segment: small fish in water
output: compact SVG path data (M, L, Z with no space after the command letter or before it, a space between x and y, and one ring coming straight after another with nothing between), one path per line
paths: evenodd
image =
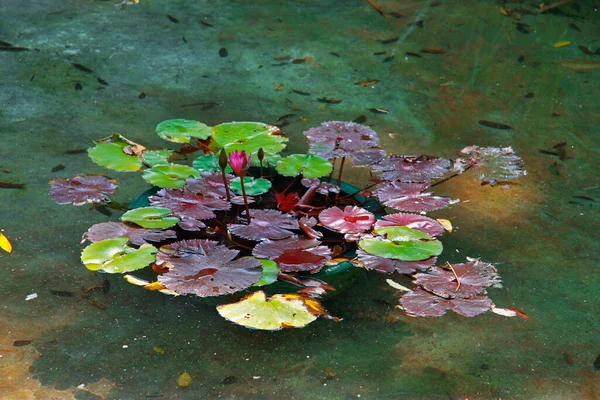
M389 114L389 110L384 109L380 108L369 108L368 110L374 113L383 114Z
M101 84L107 86L110 84L105 80L100 77L97 77L97 81Z
M311 95L311 93L302 91L296 89L292 89L292 92L300 95L307 96Z
M380 43L385 44L389 44L397 42L399 39L399 37L394 37L386 39L382 40L379 40Z
M228 385L235 383L237 380L238 379L234 376L229 376L223 379L223 384Z
M179 23L179 20L175 17L171 15L167 15L167 17L171 22L175 23Z
M339 103L343 100L331 99L330 99L326 97L321 97L323 98L318 98L316 99L320 102L334 104Z
M94 71L90 68L84 65L78 63L72 62L71 64L76 68L84 72L89 73L93 72Z
M409 51L407 51L403 54L410 56L422 58L423 56L417 53Z
M486 120L479 120L479 124L483 126L495 129L504 130L512 130L513 128L509 125L497 122Z
M224 47L222 47L219 51L219 56L223 58L226 57L228 57L228 50Z
M438 54L442 54L446 53L446 50L441 48L424 48L420 50L421 53Z
M28 345L32 343L32 340L17 340L13 342L13 346L16 347L23 347Z
M363 80L356 82L355 81L355 85L359 85L365 87L371 86L376 84L381 81L380 80L374 79L365 79L367 80Z
M75 154L79 154L87 152L87 150L86 148L82 148L80 149L74 149L65 151L63 154L67 154L71 155Z
M365 115L360 115L360 116L354 119L353 122L361 124L365 122L366 122L367 119Z

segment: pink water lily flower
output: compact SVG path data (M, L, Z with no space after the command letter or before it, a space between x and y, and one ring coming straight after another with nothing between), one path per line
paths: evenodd
M251 163L251 156L244 151L239 151L235 150L229 154L229 163L231 167L236 174L236 175L241 176L250 165Z

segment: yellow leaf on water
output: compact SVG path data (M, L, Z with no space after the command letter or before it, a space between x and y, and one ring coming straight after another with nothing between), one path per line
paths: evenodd
M152 347L155 352L162 355L166 352L161 348L155 345L152 346Z
M594 69L600 68L600 60L580 59L571 59L567 60L563 60L557 63L566 68L572 69L576 71L586 71Z
M13 252L12 251L12 246L10 242L6 236L4 234L0 233L0 248L9 253Z
M192 381L192 378L190 374L186 371L180 375L177 382L180 387L186 387L190 385Z
M552 47L557 48L565 47L571 44L571 42L569 41L560 41L553 44Z
M450 221L446 219L437 219L437 222L441 224L444 229L449 232L452 232L453 228L451 221Z

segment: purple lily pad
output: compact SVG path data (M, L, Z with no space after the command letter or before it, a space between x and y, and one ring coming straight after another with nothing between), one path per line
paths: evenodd
M353 156L353 153L362 148L371 148L377 146L380 141L376 132L367 126L351 122L333 121L323 123L317 127L311 128L303 133L308 138L310 153L327 159L339 157Z
M104 202L109 200L108 194L114 193L117 187L117 181L103 176L88 175L86 176L76 176L70 179L57 179L50 181L51 188L48 194L59 204L71 204L78 206L88 203L97 203Z
M435 196L431 193L424 193L421 191L428 188L430 184L424 183L406 183L394 181L383 186L375 191L375 195L383 202L385 206L408 212L427 212L441 209L447 206L451 200L449 197Z
M341 233L357 233L370 230L376 220L374 214L362 208L355 206L346 206L343 211L337 207L333 207L323 210L319 215L319 221L328 228Z
M109 239L124 236L128 237L130 242L137 245L142 245L149 242L160 242L167 239L176 238L176 232L171 230L149 229L141 228L128 225L121 222L105 222L92 225L82 237L93 243L107 239Z
M427 291L444 298L466 298L473 297L485 291L486 288L498 283L501 281L496 269L492 264L483 262L478 259L469 259L467 263L453 264L452 266L460 282L460 287L453 272L447 267L440 266L431 268L427 273L420 273L416 275L415 284L419 285Z
M384 273L391 273L396 272L409 275L421 270L425 270L435 264L437 257L431 257L425 260L419 261L404 261L371 255L359 248L356 252L357 258L363 263L363 267L368 270L373 270Z
M372 166L373 171L383 171L382 178L388 180L398 180L402 182L428 182L432 179L441 177L448 172L451 164L449 160L421 155L423 156L389 156L380 162Z
M234 260L239 252L207 240L186 240L167 246L162 246L156 260L161 264L165 263L169 269L166 273L159 275L158 279L166 288L181 294L194 294L201 297L215 296L232 293L246 289L259 280L262 275L262 265L259 260L253 257L244 257Z
M206 226L200 220L212 219L216 216L213 210L229 210L232 205L228 202L218 198L206 196L192 192L185 188L183 190L171 189L162 189L156 195L149 198L150 204L154 206L166 207L172 210L173 214L181 219L178 224L181 228L186 230L195 231Z
M299 229L298 220L291 215L283 213L279 211L270 209L263 210L252 210L251 215L251 223L247 225L239 224L230 224L228 228L230 232L243 238L258 241L269 239L281 239L289 237L295 234L289 230Z
M384 159L386 155L386 151L378 148L368 148L366 149L361 149L357 151L352 154L352 164L355 166L370 166L374 164L378 163Z
M406 313L412 316L431 317L438 317L444 315L448 309L466 317L473 317L490 310L493 305L492 301L488 298L483 296L477 296L469 298L463 298L445 299L430 293L419 287L400 297L400 304Z
M185 187L190 191L195 193L217 198L226 199L226 190L221 172L203 172L201 178L197 179L191 177L187 178ZM229 184L235 177L230 174L226 174L226 178Z
M439 222L431 218L417 214L399 213L394 214L390 214L383 216L383 220L378 220L375 224L375 228L390 226L404 226L427 233L432 236L438 236L444 233L446 231Z
M316 178L305 178L301 180L301 184L306 187L309 188L313 186L318 186L317 192L323 195L327 195L329 193L339 193L341 189L337 185L321 181L320 179Z
M258 258L269 259L278 262L281 272L312 271L316 271L322 268L327 261L331 259L331 250L326 246L322 246L320 241L313 239L288 238L288 239L274 241L268 240L262 242L257 245L253 251L253 255Z
M508 180L517 178L527 174L524 168L524 163L522 159L516 155L511 147L489 147L469 146L460 151L461 153L470 155L471 159L468 163L478 172L480 180L485 181Z

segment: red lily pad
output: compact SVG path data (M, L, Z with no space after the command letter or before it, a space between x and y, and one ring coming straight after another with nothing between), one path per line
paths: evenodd
M167 288L181 294L194 294L201 297L215 296L233 293L249 287L260 279L262 275L262 265L259 260L253 257L244 257L234 260L239 252L206 240L189 240L180 242L176 245L163 246L157 256L157 260L168 265L169 271L159 276L158 280Z
M161 189L156 195L149 198L150 204L154 206L166 207L172 210L173 214L181 219L178 224L182 229L189 230L198 230L206 225L199 221L216 217L214 210L230 210L231 204L224 200L195 193L185 188L183 190L171 189Z
M449 171L450 165L450 161L445 159L426 156L389 156L371 167L375 171L383 171L382 177L387 180L393 181L398 180L402 182L428 182L432 179L441 177Z
M383 216L383 220L378 220L375 224L375 228L390 226L404 226L427 233L432 236L438 236L444 233L446 231L439 222L431 218L417 214L399 213L394 214L390 214Z
M251 223L247 225L239 224L230 224L228 228L230 232L243 238L258 241L269 239L281 239L289 237L295 234L289 230L299 229L298 220L294 217L276 210L268 209L263 210L252 210L251 215Z
M396 272L409 275L421 270L425 270L435 264L437 257L434 256L421 261L404 261L372 255L359 248L356 253L357 257L362 263L364 268L368 270L373 270L384 273L391 273Z
M341 233L357 233L370 230L376 220L374 214L362 208L355 206L346 206L343 211L337 207L333 207L323 210L319 215L319 221L328 228Z
M489 298L482 296L478 296L467 298L462 298L446 299L430 293L419 287L400 297L400 304L406 313L412 316L431 317L438 317L444 315L448 309L466 317L473 317L488 311L492 308L493 304Z
M103 176L88 175L86 176L76 176L70 179L57 179L50 181L51 188L48 194L59 204L71 204L78 206L88 203L96 203L109 201L108 194L115 193L117 186L117 181Z
M110 239L122 236L127 236L130 242L140 246L148 242L160 242L167 239L176 238L176 232L171 230L149 229L136 227L125 224L121 222L106 222L95 224L90 227L83 237L93 243L107 239Z
M262 242L257 245L253 251L253 255L258 258L270 259L278 263L282 272L311 271L315 271L321 269L327 261L331 259L331 250L326 246L322 246L320 241L313 239L288 238L288 239L274 241L268 240Z
M447 207L451 200L449 197L435 196L431 193L427 193L421 192L430 186L426 183L406 183L395 181L387 184L375 191L375 195L388 207L394 208L398 210L412 212L426 212L436 210Z
M496 269L492 264L483 262L478 259L469 259L468 263L452 264L456 276L449 267L440 266L431 268L427 273L420 273L416 275L415 283L427 291L444 298L466 298L473 297L485 291L485 289L501 281ZM458 276L458 283L455 277Z

